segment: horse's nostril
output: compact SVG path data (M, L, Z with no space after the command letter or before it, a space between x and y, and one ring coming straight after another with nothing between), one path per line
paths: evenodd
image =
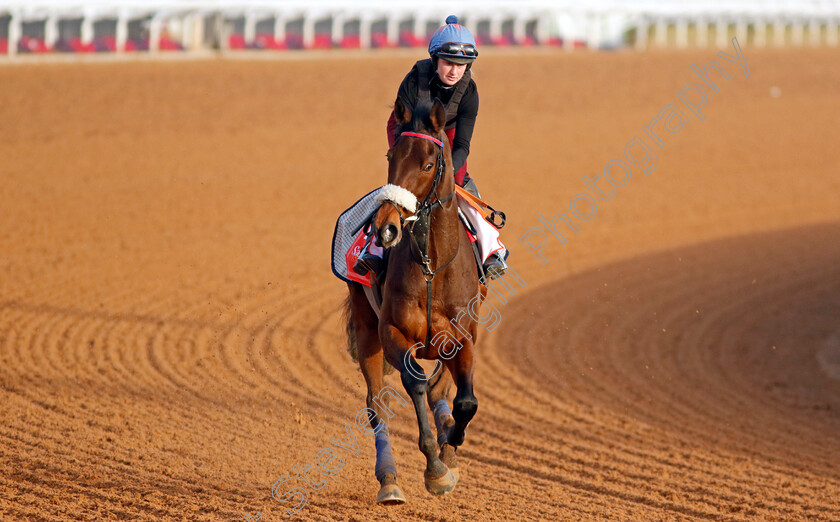
M395 240L397 236L398 230L396 226L392 224L389 224L381 230L381 238L384 244L389 244Z

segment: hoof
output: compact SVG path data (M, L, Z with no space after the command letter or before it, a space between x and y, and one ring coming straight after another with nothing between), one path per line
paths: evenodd
M453 467L455 468L450 468L450 470L454 477L455 477L456 483L460 480L460 469L457 467Z
M401 489L395 484L386 484L381 487L377 495L377 504L384 505L397 505L406 503L405 497Z
M450 469L440 478L434 479L425 478L425 488L431 493L435 495L443 495L452 491L455 487L457 483L457 479Z
M458 463L456 457L456 448L448 444L441 445L439 456L440 460L452 471L456 478L456 480L460 479L458 471Z

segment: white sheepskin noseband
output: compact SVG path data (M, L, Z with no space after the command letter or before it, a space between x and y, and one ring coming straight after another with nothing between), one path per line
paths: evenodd
M416 196L408 190L400 186L392 184L386 184L376 196L376 201L380 203L380 204L385 201L390 201L397 205L398 205L411 212L415 212L417 208L418 204Z

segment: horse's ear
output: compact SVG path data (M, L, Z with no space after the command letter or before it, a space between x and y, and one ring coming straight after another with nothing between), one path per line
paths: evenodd
M398 125L404 125L411 121L412 115L411 110L405 105L398 96L394 105L394 112L395 120Z
M446 114L444 106L439 99L435 99L430 112L430 120L435 134L440 133L444 128L446 124Z

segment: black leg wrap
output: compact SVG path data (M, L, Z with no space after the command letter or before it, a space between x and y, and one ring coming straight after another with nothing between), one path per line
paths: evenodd
M456 400L454 404L453 416L457 424L467 424L473 417L477 410L478 403L476 398L472 397L473 398L465 398L461 400Z
M448 443L456 447L462 445L465 438L465 428L474 416L477 410L477 399L474 397L456 398L454 403L453 416L455 420L455 424L449 432L448 437Z

